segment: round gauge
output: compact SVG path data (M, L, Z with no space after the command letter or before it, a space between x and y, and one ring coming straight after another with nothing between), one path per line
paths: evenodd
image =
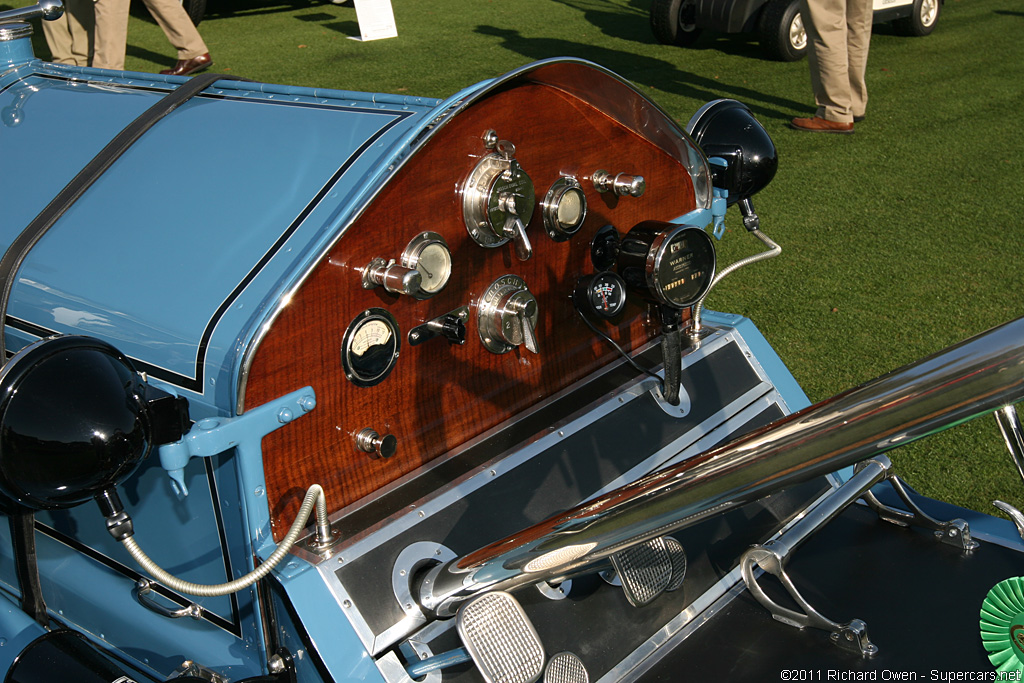
M581 228L587 212L587 204L585 195L579 183L574 178L562 176L554 183L547 193L542 203L542 215L545 228L551 238L556 241L566 241Z
M711 238L701 229L693 227L682 227L665 236L652 267L648 273L648 283L660 296L664 302L675 308L684 308L695 304L709 289L715 272L716 256Z
M712 240L702 229L691 226L683 226L657 221L646 221L634 226L622 241L619 256L619 271L628 286L641 292L645 297L673 308L681 309L694 305L710 288L715 273L716 257Z
M400 335L397 323L391 314L380 308L371 308L359 314L349 326L343 338L341 352L343 368L348 379L358 386L366 387L376 385L385 379L395 367L400 349Z
M452 273L452 257L447 244L441 235L433 232L423 232L412 240L408 245L402 255L401 262L403 266L417 270L421 275L421 283L419 289L413 295L420 299L427 298L442 290L447 283Z
M574 297L577 307L583 311L592 313L603 318L610 319L619 315L624 309L626 302L626 284L620 276L609 271L582 278L574 291Z

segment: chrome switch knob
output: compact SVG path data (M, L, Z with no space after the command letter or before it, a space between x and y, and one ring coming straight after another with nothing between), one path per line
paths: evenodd
M397 294L413 295L419 292L422 281L422 273L417 269L398 265L393 261L386 261L382 258L374 258L363 270L362 280L364 288L371 289L381 285L386 291Z
M646 182L643 176L620 173L615 175L605 170L597 170L592 175L592 180L597 191L603 193L610 191L619 196L626 196L639 197L643 195L646 189Z
M534 354L540 353L536 331L539 315L539 309L537 301L522 278L514 275L506 275L497 279L488 289L479 303L478 331L482 342L489 351L500 354L506 353L521 345Z
M389 434L383 436L379 435L376 431L370 428L365 428L356 434L355 440L358 450L368 453L374 458L389 458L393 456L397 449L397 440L395 436Z

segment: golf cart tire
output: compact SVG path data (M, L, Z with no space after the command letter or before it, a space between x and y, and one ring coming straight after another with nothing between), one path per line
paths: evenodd
M182 0L182 5L194 25L198 26L204 17L206 8L206 0Z
M807 43L806 32L804 32L804 41L802 47L794 44L791 38L791 28L801 13L799 0L771 0L764 6L759 22L760 45L767 56L778 61L796 61L801 59L807 54Z
M693 0L653 0L650 12L650 26L655 37L660 43L685 47L692 46L698 39L702 31L692 23L684 26L680 15L687 9L687 5L693 6Z
M896 31L903 35L920 37L928 35L933 31L937 24L941 14L942 0L915 0L910 15L896 20L892 23ZM924 16L927 12L926 7L934 4L934 16L929 20Z

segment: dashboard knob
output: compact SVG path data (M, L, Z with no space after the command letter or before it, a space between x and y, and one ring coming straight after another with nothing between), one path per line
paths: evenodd
M362 279L364 288L371 289L381 285L386 291L397 294L414 295L420 291L422 280L422 274L419 270L395 264L393 260L389 262L381 258L375 258L364 268Z
M615 175L605 170L598 170L593 173L591 178L596 190L601 193L612 192L618 196L626 196L639 197L643 195L646 189L646 182L643 176L620 173Z
M506 275L497 279L488 289L479 304L478 331L482 342L486 348L494 353L503 354L521 345L532 353L539 353L539 345L536 333L539 311L537 300L520 277L513 275Z
M370 428L364 428L355 436L356 446L360 451L368 453L374 458L389 458L393 456L397 449L397 440L395 436L389 434L382 436L377 432Z

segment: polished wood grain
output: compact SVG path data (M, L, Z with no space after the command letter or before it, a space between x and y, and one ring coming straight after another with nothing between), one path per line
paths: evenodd
M542 400L617 358L616 353L582 324L568 299L578 278L591 273L590 242L599 227L612 223L622 234L641 220L673 218L695 208L692 180L679 160L576 96L544 84L526 83L490 94L451 120L403 167L315 269L274 324L254 356L245 393L248 409L306 385L314 386L318 403L313 413L263 439L264 465L275 538L282 538L309 484L323 485L331 511L348 506ZM526 262L516 260L511 243L487 250L469 237L462 216L461 185L486 152L480 138L487 128L515 144L519 162L535 183L538 205L528 226L535 254ZM455 272L444 290L426 301L361 287L361 270L375 257L397 260L408 242L425 229L441 233L451 248ZM477 303L492 281L507 273L522 276L539 303L539 355L520 347L501 356L485 350L477 334ZM396 319L402 332L402 350L395 369L385 381L373 387L358 387L345 378L340 361L342 339L352 320L369 307L386 308ZM543 230L539 202L559 175L573 175L582 182L590 208L582 230L566 242L554 243ZM440 337L413 347L405 337L412 328L462 306L471 307L465 345L451 345ZM657 336L658 328L637 297L617 324L601 323L621 345L632 350ZM644 175L648 191L640 198L617 198L596 192L589 178L598 169ZM391 459L375 459L355 448L354 435L366 427L398 438L398 451ZM643 99L623 87L624 92L642 104Z

